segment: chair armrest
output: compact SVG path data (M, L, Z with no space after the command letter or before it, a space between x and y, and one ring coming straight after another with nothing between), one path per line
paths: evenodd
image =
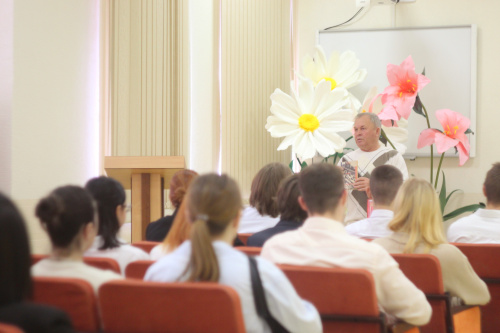
M416 333L420 332L419 328L417 326L404 322L399 322L397 323L396 323L390 327L389 328L389 332L392 333Z

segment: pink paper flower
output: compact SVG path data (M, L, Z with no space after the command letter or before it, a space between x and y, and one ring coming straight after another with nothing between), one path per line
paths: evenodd
M397 121L402 117L406 119L410 116L413 105L414 106L417 94L422 88L431 81L423 75L415 73L415 66L411 56L408 56L399 66L391 64L387 64L387 75L390 85L383 90L382 103L384 104L384 108L379 115L381 120L392 120Z
M459 113L448 109L436 110L436 117L443 127L443 132L436 129L426 129L421 132L418 141L417 147L418 149L435 143L438 153L442 153L453 147L456 147L459 153L459 165L461 166L468 160L469 156L470 145L467 137L465 133L470 125L470 120Z

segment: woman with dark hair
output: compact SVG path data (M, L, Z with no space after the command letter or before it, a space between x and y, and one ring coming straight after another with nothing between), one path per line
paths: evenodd
M300 190L298 184L299 174L294 174L284 179L280 185L277 194L277 202L280 215L280 221L274 227L258 232L249 237L247 241L247 246L262 247L265 242L274 235L287 231L299 228L307 217L307 213L302 209L298 203L298 198L300 195Z
M170 182L169 193L169 198L175 209L172 215L163 217L156 221L149 224L146 230L146 240L159 242L164 241L172 226L184 197L191 182L198 174L194 171L186 169L178 171L174 174Z
M277 201L277 193L279 185L281 181L292 174L291 170L285 165L281 163L271 163L264 166L257 174L254 178L251 185L251 192L249 200L250 205L245 208L242 215L240 224L239 233L255 233L274 226L279 222L279 211Z
M83 261L83 254L92 244L96 235L97 227L97 215L95 209L95 205L91 196L86 190L78 186L64 186L55 189L46 197L41 199L37 205L35 212L40 221L43 228L48 234L52 244L52 252L49 258L43 259L32 267L33 276L46 276L79 278L88 281L97 293L99 286L107 281L123 278L112 271L99 269L86 265Z
M246 255L232 247L238 227L242 202L237 183L226 175L207 174L199 177L192 182L186 200L187 216L192 224L190 240L184 242L173 252L160 259L148 269L144 280L163 282L187 281L196 282L218 282L234 288L240 297L246 330L248 332L270 332L269 327L264 319L258 316L252 290L249 259ZM290 332L321 332L321 321L315 307L300 298L282 271L265 259L256 256L256 262L271 315Z
M125 222L126 214L126 207L125 203L126 197L125 191L123 187L119 182L112 178L102 176L96 178L90 179L84 187L93 197L97 204L99 223L98 233L92 245L84 254L84 256L91 257L106 257L111 258L117 261L123 275L127 265L131 262L139 260L150 260L149 254L134 246L127 244L117 236L121 226Z
M8 198L0 193L0 322L12 324L17 326L27 333L50 332L73 332L69 318L63 311L50 307L26 302L32 295L32 282L30 274L31 259L28 239L24 221L18 210Z

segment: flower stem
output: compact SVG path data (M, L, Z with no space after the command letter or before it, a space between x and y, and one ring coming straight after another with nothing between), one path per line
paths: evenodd
M389 139L384 130L381 127L381 134L386 141L391 145L394 150L396 150L395 146L393 144Z
M435 185L434 183L434 188L437 189L438 182L440 171L442 164L445 153L444 151L441 156L437 171L436 176Z
M433 181L433 145L431 145L430 148L431 153L430 162L430 182L432 185ZM430 122L427 110L426 109L424 104L422 103L421 102L427 123L428 128L430 129ZM436 181L437 183L437 180Z

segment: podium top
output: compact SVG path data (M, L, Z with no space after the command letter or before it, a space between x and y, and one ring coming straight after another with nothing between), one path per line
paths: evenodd
M104 168L108 176L117 180L127 189L131 189L131 178L132 174L160 174L164 179L164 187L168 189L170 180L174 173L185 168L185 161L184 156L105 156L104 161Z

